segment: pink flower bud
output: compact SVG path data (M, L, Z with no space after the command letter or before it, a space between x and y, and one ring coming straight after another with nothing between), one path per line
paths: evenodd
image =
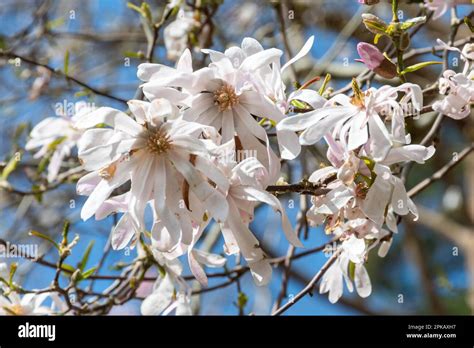
M361 58L361 60L369 69L373 70L380 66L382 62L385 58L383 54L379 50L376 46L364 42L360 42L357 46L357 50Z
M396 66L382 54L376 46L364 42L360 42L357 46L357 50L361 58L361 59L356 60L364 63L368 68L376 73L382 77L390 79L396 76L397 74Z

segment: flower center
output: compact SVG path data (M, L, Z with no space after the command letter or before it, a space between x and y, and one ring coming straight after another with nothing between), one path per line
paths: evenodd
M170 149L172 142L169 137L167 133L161 129L155 130L149 130L149 133L146 145L148 150L152 153L160 155L166 152Z
M231 85L225 83L214 92L214 104L218 106L220 111L222 112L230 109L239 102L239 98L234 89Z
M14 315L24 315L25 313L24 308L19 304L14 304L6 307L7 311Z

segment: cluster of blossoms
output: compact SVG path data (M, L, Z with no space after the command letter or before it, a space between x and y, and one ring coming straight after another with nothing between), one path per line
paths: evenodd
M315 226L325 224L324 230L338 240L331 252L338 252L338 258L323 276L320 288L321 293L329 292L330 302L335 302L342 296L344 279L350 292L355 287L360 296L365 297L371 294L371 283L365 267L371 249L378 247L378 256L385 257L397 228L397 216L412 214L416 220L417 210L396 170L402 164L410 161L423 163L434 155L434 148L413 144L405 126L405 117L421 112L423 105L423 93L418 85L407 83L394 87L388 85L363 91L354 79L352 96L337 94L330 98L306 87L287 93L283 77L287 68L310 51L314 40L312 36L295 57L281 66L282 51L274 48L265 49L255 39L245 38L240 47L231 47L223 52L202 49L210 58L209 66L193 70L191 51L185 48L174 67L148 63L139 65L137 75L143 81L142 88L146 100L129 100L129 113L107 107L78 112L73 118L64 117L47 119L34 128L27 149L42 147L36 156L42 156L54 146L48 174L48 181L56 180L62 161L76 144L82 168L88 172L77 182L77 194L88 196L81 212L82 219L103 219L112 214L122 214L111 235L112 248L138 247L138 257L152 256L162 271L150 295L142 302L142 314L191 313L189 287L183 278L180 257L186 257L191 271L200 284L208 285L204 267L223 267L227 259L194 248L213 219L220 227L224 241L224 253L243 256L257 285L267 285L272 275L272 268L256 237L249 228L257 205L264 203L280 214L282 229L288 241L297 248L303 246L293 228L279 199L265 189L279 182L282 159L293 160L300 154L301 146L311 146L323 140L328 146L326 163L309 177L309 182L327 189L327 193L310 197L312 205L307 214L308 221ZM474 93L472 66L473 53L471 44L460 53L467 64L460 74L447 70L440 81L440 93L444 96L432 108L456 119L469 115ZM380 52L362 44L359 49L363 61L372 69L385 72L388 79L397 74ZM193 24L184 19L186 26L179 24L180 38ZM276 129L275 142L269 140L268 126ZM153 222L148 227L145 218L147 209L151 211ZM182 44L172 49L175 55L182 51Z

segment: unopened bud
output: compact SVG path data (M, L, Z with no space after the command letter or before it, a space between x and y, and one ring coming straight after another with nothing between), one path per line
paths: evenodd
M375 34L385 35L386 33L387 28L387 24L381 19L373 14L365 13L366 14L362 14L363 23L369 31Z
M410 45L410 35L406 32L405 32L401 35L400 40L399 49L403 51L405 51Z
M363 42L362 42L357 45L357 49L361 59L356 61L362 61L368 68L376 73L381 76L388 79L394 78L397 74L397 70L395 64L394 64L382 54L376 46Z

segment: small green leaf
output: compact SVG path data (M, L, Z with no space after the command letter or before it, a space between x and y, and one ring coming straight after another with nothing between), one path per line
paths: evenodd
M327 87L327 86L330 81L332 77L331 74L327 73L323 82L323 83L318 91L318 94L322 96Z
M141 15L143 15L143 12L141 8L130 2L128 2L127 5L127 7L137 12Z
M87 263L92 249L94 245L94 241L91 241L88 245L84 254L79 264L78 263L78 268L82 271L84 270Z
M144 53L140 51L136 52L132 51L125 51L124 54L125 57L140 59L144 59L145 57Z
M72 266L73 265L65 264L63 262L62 267L63 269L67 270L71 273L74 273L76 270L77 269Z
M383 35L381 34L376 34L374 37L374 44L378 44L379 40Z
M65 242L67 243L67 238L69 231L70 227L70 223L67 219L66 221L65 219L62 232L62 236Z
M1 179L2 180L7 180L9 176L17 167L21 159L21 152L17 152L12 156L5 167L2 172Z
M348 273L351 280L354 281L355 277L355 263L354 263L351 261L349 261L348 268Z
M91 268L84 272L81 272L80 276L79 277L78 281L87 279L89 277L96 271L97 267L95 266Z
M69 69L69 59L70 57L69 50L66 50L64 58L64 74L67 75L68 75Z
M10 265L9 282L10 288L13 284L13 278L15 274L18 267L18 265L17 263L13 263Z
M299 100L295 99L292 99L290 103L291 105L298 109L304 110L310 108L307 104Z
M412 65L404 69L400 74L402 75L416 71L420 69L431 65L442 64L444 63L440 62L434 61L429 61L427 62L423 62Z
M59 246L57 242L56 242L50 237L37 231L33 230L32 229L29 233L30 235L38 237L47 241L53 245L57 250L59 250Z

